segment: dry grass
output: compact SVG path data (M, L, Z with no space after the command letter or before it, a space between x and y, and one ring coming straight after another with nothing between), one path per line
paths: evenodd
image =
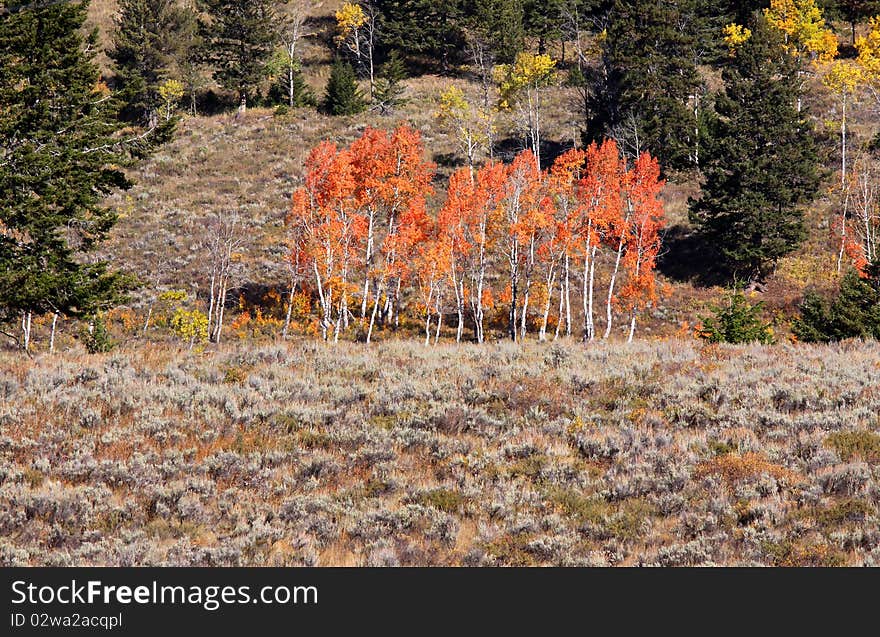
M0 564L253 564L682 565L699 564L880 565L880 467L876 450L880 393L880 344L851 343L833 347L698 347L691 340L635 344L442 346L434 349L394 340L370 347L296 342L258 347L236 345L194 354L144 343L105 355L39 355L33 362L12 353L0 358Z

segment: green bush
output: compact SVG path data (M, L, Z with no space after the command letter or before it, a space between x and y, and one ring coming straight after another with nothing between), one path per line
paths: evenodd
M92 354L109 352L115 347L116 343L111 337L104 320L100 314L91 319L90 328L85 328L82 333L82 341L88 352Z
M800 306L800 315L793 323L793 332L799 340L807 342L826 342L837 341L849 338L866 338L880 339L880 261L869 266L864 277L854 270L850 270L843 278L837 295L829 301L813 291L807 292Z
M702 326L697 333L698 337L712 343L731 343L735 344L757 342L764 344L771 344L774 339L773 331L770 323L764 321L762 317L763 302L750 303L741 290L736 289L729 296L726 304L710 306L714 316L707 317L699 316Z
M350 63L337 58L332 67L330 76L327 84L325 96L322 105L324 112L333 115L355 115L366 109L366 103L362 94L357 85L355 73Z

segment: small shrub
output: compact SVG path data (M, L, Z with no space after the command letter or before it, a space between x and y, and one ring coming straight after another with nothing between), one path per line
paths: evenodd
M805 342L828 342L854 338L869 338L880 339L880 261L868 266L865 276L861 276L857 271L851 269L842 279L840 288L835 298L829 301L812 291L806 294L800 306L800 316L794 321L792 331L798 339Z
M825 445L835 450L843 461L850 461L856 456L868 462L880 462L880 435L866 430L858 431L836 432L829 435L825 440Z
M351 64L337 57L332 67L326 89L326 93L321 107L325 113L332 115L353 115L365 111L366 103L362 94L357 85L356 76Z
M88 352L92 354L109 352L116 346L116 342L112 338L102 315L97 315L92 320L89 327L82 331L82 340Z
M424 506L430 506L446 513L458 513L467 504L468 500L465 496L458 492L453 490L443 488L439 488L430 491L424 492L418 495L416 499L418 503Z
M708 317L699 316L703 325L697 331L697 337L712 343L730 343L734 344L758 342L764 344L770 344L774 341L773 331L770 323L764 321L761 316L763 301L751 305L741 290L735 290L729 297L726 304L710 306L714 316Z

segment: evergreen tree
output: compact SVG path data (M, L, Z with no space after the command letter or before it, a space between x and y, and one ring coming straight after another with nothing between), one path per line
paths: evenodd
M113 46L107 54L115 62L117 79L120 89L120 99L126 104L122 114L127 120L144 125L155 125L160 101L158 89L162 80L181 75L179 68L185 65L196 27L196 17L193 11L182 6L175 0L119 0L119 15L113 38Z
M868 269L864 278L854 270L848 271L842 279L840 288L836 296L830 303L813 291L806 294L800 308L800 316L793 322L793 333L801 340L807 342L824 342L837 341L849 338L867 338L880 339L880 262L875 262Z
M213 77L222 87L237 92L241 110L246 109L248 101L259 95L259 88L267 73L267 66L278 39L274 3L270 0L200 0L211 19L202 22L201 30L206 46L205 58L214 68Z
M654 0L618 0L612 8L602 50L601 62L586 79L591 88L586 91L589 114L585 136L587 143L613 136L630 156L636 156L645 150L659 158L664 167L670 169L686 169L697 164L698 130L695 101L701 92L701 82L697 69L696 53L700 48L692 22L696 17L693 13L694 2L683 0L659 3Z
M741 290L737 288L732 291L724 305L710 306L714 316L700 317L702 326L697 335L701 339L714 343L731 343L735 344L757 342L764 344L771 344L774 340L771 324L762 319L763 302L750 303Z
M271 74L274 79L270 87L268 95L268 103L275 105L283 105L290 108L307 107L313 107L317 105L317 100L312 90L306 82L303 76L302 70L298 61L292 60L282 51L280 55L276 56L270 64Z
M833 19L835 18L844 20L850 24L851 38L852 45L856 43L856 25L861 22L880 13L880 1L876 0L828 0L824 4L825 15Z
M382 28L381 43L385 51L396 50L408 58L418 57L420 62L428 64L438 64L441 70L446 71L453 62L459 58L463 49L464 39L462 23L467 0L447 0L441 3L434 0L374 0L373 4L380 14Z
M119 105L102 81L94 58L97 47L97 31L84 35L88 1L28 5L6 3L11 12L0 16L0 139L4 140L0 154L0 320L50 312L70 316L85 316L117 303L132 282L130 278L110 270L105 262L84 258L100 244L118 219L114 211L100 204L107 194L130 185L121 169L132 152L144 152L143 140L126 140L118 135L126 125L117 119Z
M538 40L538 54L546 53L547 44L554 41L560 40L562 36L563 0L525 0L523 8L523 23L528 34Z
M351 64L341 58L337 58L332 66L326 89L326 93L322 105L323 110L327 113L333 115L352 115L364 111L366 107L366 102L362 93L358 87L355 73Z
M523 0L475 0L471 9L472 15L469 22L481 33L498 63L514 63L517 54L525 49L524 7Z
M388 59L380 68L374 94L374 100L376 104L383 113L389 113L406 102L403 96L405 89L402 83L407 76L404 63L397 51L392 51Z
M813 199L820 182L816 146L806 112L797 111L798 85L795 62L784 49L778 32L761 17L752 24L752 37L739 48L731 65L723 72L724 92L716 97L716 115L709 124L709 138L703 165L704 179L701 199L691 202L691 220L700 230L707 244L718 253L722 265L729 273L753 281L762 279L778 259L796 249L805 235L802 207Z

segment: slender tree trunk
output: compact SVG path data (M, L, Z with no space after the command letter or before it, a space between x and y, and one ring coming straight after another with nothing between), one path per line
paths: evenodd
M49 351L54 354L55 348L55 339L56 329L58 317L58 312L54 312L53 316L50 337L50 347Z
M376 297L370 319L366 339L366 344L370 343L378 311L381 296L384 291L385 282L383 277L377 289Z
M841 138L841 149L842 153L841 166L841 185L843 186L846 180L847 160L847 142L846 138L847 130L847 95L844 89L842 104L842 115Z
M588 294L588 320L590 331L590 341L595 339L594 301L594 292L595 270L597 247L593 246L590 263Z
M570 293L570 258L568 254L565 255L565 294L566 328L566 336L571 338L572 330L571 296Z
M837 262L837 273L840 274L845 253L847 234L847 222L848 208L850 196L850 189L846 187L843 208L841 218L841 236L839 252Z
M149 305L148 311L142 330L142 337L145 337L150 324L151 319L154 308L154 303L151 302L150 307ZM210 328L210 322L209 324L209 330Z
M546 341L546 334L552 302L552 298L555 281L555 261L550 267L546 282L547 297L545 303L542 319L542 323L539 334L539 341Z
M225 308L225 301L227 290L227 283L226 276L221 277L220 293L218 297L217 323L216 328L216 335L214 340L215 344L220 342Z
M624 245L624 238L621 236L615 262L615 264L609 284L606 306L606 328L602 339L607 339L610 335L612 328L612 303L616 278L618 273Z
M558 340L564 320L564 310L565 290L564 279L560 280L559 289L560 296L558 312L558 319L554 335L554 341Z
M30 350L31 336L32 312L27 312L22 314L22 336L23 350L28 354Z
M282 332L282 340L287 340L289 329L291 323L292 313L296 288L296 283L294 280L291 284L290 289L288 306L286 314L284 326Z
M208 329L209 335L213 341L214 327L214 314L216 299L216 292L215 288L216 282L216 266L213 266L210 282L210 288L209 292L210 294L209 306L207 315ZM146 332L146 323L145 325L144 332ZM150 311L152 311L152 307L151 305Z
M437 345L439 338L441 329L442 321L442 314L438 307L437 316L437 321L434 338L434 344Z

